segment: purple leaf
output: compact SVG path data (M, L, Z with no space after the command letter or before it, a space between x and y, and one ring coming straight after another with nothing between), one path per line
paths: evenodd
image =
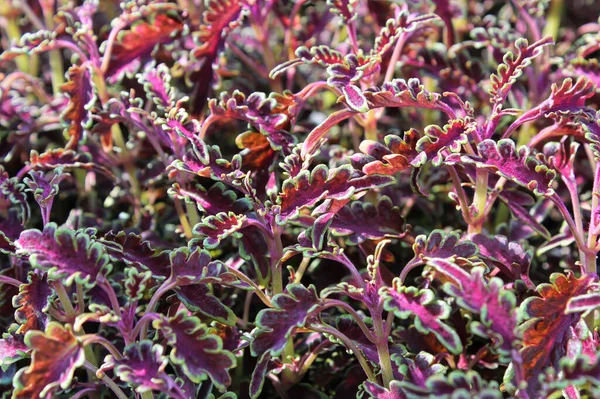
M185 399L181 392L173 391L175 383L165 370L168 364L168 358L163 355L163 347L150 341L146 340L127 346L124 351L122 359L117 360L110 356L105 362L104 367L114 367L114 373L122 381L126 383L140 393L155 391L163 392L174 398Z
M296 328L304 326L311 311L317 308L320 303L315 290L314 286L305 287L300 284L289 284L283 293L274 296L271 300L275 308L261 310L256 318L257 329L254 330L253 334L254 338L250 347L253 356L261 356L265 353L269 353L273 356L277 356L283 351L288 339Z
M451 259L460 258L467 259L475 257L478 253L478 247L473 243L467 240L461 241L460 235L455 232L446 233L441 230L433 230L429 236L421 235L417 236L413 245L413 250L416 258L424 260L433 258L446 259Z
M479 256L490 261L495 266L499 268L506 277L513 281L519 279L525 281L528 285L533 284L529 278L529 269L531 262L531 255L525 251L519 243L515 242L509 242L505 236L500 235L496 235L492 238L481 234L471 235L471 241L479 247Z
M92 288L98 276L110 272L109 258L103 251L102 245L94 241L89 234L81 230L75 231L64 228L58 228L55 223L48 223L42 231L34 229L24 231L16 242L18 248L17 253L23 255L27 255L32 265L36 268L48 271L48 278L53 280L60 279L68 286L74 281Z
M0 341L0 365L4 371L10 365L26 357L29 350L29 348L23 341L22 336L4 332Z
M475 131L476 126L472 121L460 119L452 119L442 128L435 125L431 125L425 128L425 135L418 140L415 150L419 154L411 161L411 165L415 167L421 167L425 162L432 161L433 166L440 166L444 159L444 151L447 150L452 153L460 151L462 145L467 143L471 134Z
M493 103L501 105L504 101L515 82L521 75L526 67L531 64L532 60L537 57L542 53L544 47L554 44L552 37L546 37L538 41L529 45L526 39L521 38L517 40L515 44L517 49L517 57L511 52L506 53L503 59L504 63L499 64L497 74L492 75L490 80L492 86L489 92Z
M182 366L186 376L194 382L199 383L209 377L215 386L222 391L232 382L228 370L234 367L236 363L235 358L230 352L223 349L221 338L217 335L211 334L208 329L197 317L187 316L185 312L181 311L174 316L169 318L163 316L153 322L154 328L161 331L165 337L168 345L172 347L170 358L173 363Z
M56 168L45 174L40 171L30 171L31 178L25 178L24 182L28 187L28 191L32 192L35 200L41 208L43 222L46 224L50 222L50 215L54 199L54 197L59 193L59 183L70 175L68 174L63 174L62 168Z
M428 265L436 267L440 271L451 271L451 276L458 284L447 283L444 287L445 291L456 299L459 306L471 312L481 315L480 322L470 322L471 331L477 335L492 338L493 346L498 352L500 356L500 361L510 363L513 347L518 342L515 330L517 325L516 314L516 298L512 292L504 289L502 280L495 278L486 281L484 274L484 268L480 267L473 268L470 274L462 270L450 262L442 259L429 260Z
M23 368L15 375L14 382L15 389L12 396L18 399L26 399L51 396L59 388L65 389L71 386L75 370L84 364L85 358L83 347L73 333L70 325L63 326L56 322L51 322L44 331L29 331L25 337L25 342L32 350L32 361L29 367Z
M570 300L574 297L587 293L591 285L597 281L597 277L587 276L576 278L570 270L566 275L555 273L550 277L550 284L540 284L537 289L539 296L529 298L520 304L521 319L525 321L518 327L523 338L523 349L521 350L524 379L528 381L527 392L534 394L539 387L538 376L548 366L558 367L558 359L565 355L567 333L580 319L582 313L575 313L565 314Z
M421 135L415 130L411 129L404 133L403 139L396 135L389 134L384 137L385 145L374 141L366 140L361 143L359 148L363 154L352 155L351 159L354 166L361 169L365 174L370 175L376 174L391 175L411 167L411 162L417 157L416 145Z
M198 235L203 239L203 246L208 249L213 249L217 247L221 241L228 237L240 238L241 236L240 230L244 229L247 225L247 217L243 215L237 215L232 212L227 213L223 212L212 216L207 216L198 224L194 227L193 232Z
M223 304L217 297L212 294L210 287L206 284L196 284L177 288L176 291L177 296L185 306L189 310L193 312L199 312L206 316L226 325L235 325L237 318L236 314L228 307Z
M167 251L160 252L152 248L149 242L142 239L142 237L134 233L126 233L122 231L116 234L110 231L97 241L103 245L111 260L124 262L137 268L147 269L157 276L166 277L170 274L169 261L169 255Z
M395 279L392 288L385 287L381 289L381 294L384 299L384 308L388 311L393 312L399 319L415 318L415 326L419 332L424 334L433 333L436 337L451 353L458 354L462 352L463 348L461 340L455 330L443 321L449 317L450 313L450 306L443 301L435 299L435 294L430 289L424 289L420 290L414 287L401 286L399 280Z
M373 240L385 238L401 238L406 234L407 230L404 219L401 215L400 209L392 204L391 200L387 197L382 197L376 205L366 202L360 202L356 201L344 207L334 216L330 226L331 231L333 235L345 237L347 243L353 245L359 244L368 239Z
M366 99L361 90L357 86L349 84L342 88L343 97L343 101L353 110L357 112L364 113L368 111L369 107Z
M477 157L455 154L448 156L447 161L454 162L462 162L475 165L476 167L489 169L497 174L522 186L531 190L535 194L541 196L550 196L554 194L552 186L557 173L545 163L541 154L533 154L528 146L523 146L516 150L514 142L509 139L502 139L496 143L492 140L485 140L478 144L478 148L479 156Z
M47 314L50 303L49 299L52 294L52 290L48 284L46 274L33 271L29 275L27 284L22 284L19 288L19 294L13 298L13 305L16 309L15 314L15 320L21 324L16 332L20 334L24 334L28 331L35 330L45 330L49 319Z
M342 205L347 202L356 194L372 189L388 185L393 182L393 178L379 175L365 176L354 170L348 165L329 170L325 165L317 165L312 172L303 171L294 178L288 179L283 182L281 192L278 197L277 204L282 208L277 217L277 223L282 224L287 220L296 218L302 208L314 206L318 202L325 199L331 199L337 201L338 206Z

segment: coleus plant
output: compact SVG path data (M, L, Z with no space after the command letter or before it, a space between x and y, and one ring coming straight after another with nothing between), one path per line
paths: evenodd
M0 2L0 309L0 389L6 398L323 398L591 398L600 396L600 282L597 275L600 227L600 88L598 8L585 14L572 2L525 1L207 0L54 1L54 0Z

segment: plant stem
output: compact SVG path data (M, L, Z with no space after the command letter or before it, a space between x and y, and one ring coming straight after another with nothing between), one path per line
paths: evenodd
M77 316L76 312L72 305L71 300L62 282L58 281L54 281L52 284L58 297L61 304L66 314L69 318L73 318Z
M51 77L54 96L61 93L61 87L64 83L64 72L63 61L61 53L59 49L54 49L49 52L51 70L52 72ZM53 21L54 14L53 10L46 7L42 7L42 11L44 16L44 21L47 29L51 31L54 29L54 19Z
M473 202L477 210L477 214L473 223L469 225L469 234L480 233L482 229L483 225L485 221L485 210L487 197L488 183L488 171L480 168L478 168L476 172L476 185L474 198Z
M360 317L356 311L349 305L339 300L331 299L326 299L325 304L318 309L319 313L331 307L337 307L342 309L349 313L353 318L367 339L375 344L378 341L377 337L373 335L369 328Z
M294 283L300 283L301 280L311 261L311 258L307 257L303 257L303 258L298 268L294 279Z
M123 392L121 388L110 378L103 373L101 380L111 389L118 399L128 399L127 395ZM84 364L85 368L93 373L97 376L98 368L86 360Z
M0 284L8 284L13 286L19 288L21 284L25 284L20 281L11 277L0 275Z
M174 197L174 204L181 224L184 232L184 234L187 240L191 240L193 236L192 228L184 210L182 206L180 198Z
M373 322L377 339L376 344L380 364L382 372L383 383L385 388L388 389L390 384L393 379L393 373L389 351L388 340L388 335L387 335L383 325L382 315L383 309L383 303L378 308L373 316Z
M336 330L330 327L321 325L322 326L310 326L310 329L316 332L319 332L331 335L343 342L346 347L353 352L362 368L369 380L373 382L377 382L376 378L370 366L368 361L365 357L360 350L348 337Z
M468 206L468 200L465 192L462 186L460 178L454 166L447 165L447 169L449 173L456 192L458 196L459 202L463 216L463 218L468 225L472 224L469 211Z
M254 291L253 292L262 300L265 305L269 307L273 307L273 306L270 300L264 293L260 287L245 275L238 270L228 265L226 265L229 271L237 277L242 281L253 287Z

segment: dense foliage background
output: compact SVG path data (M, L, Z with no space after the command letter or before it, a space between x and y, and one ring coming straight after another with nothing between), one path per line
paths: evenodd
M5 398L347 398L600 398L598 239L600 232L600 65L600 7L597 1L337 0L158 0L1 0L0 13L0 388Z

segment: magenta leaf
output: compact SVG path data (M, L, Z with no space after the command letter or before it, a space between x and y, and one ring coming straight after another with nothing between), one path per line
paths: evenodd
M403 139L396 135L389 134L384 137L385 144L370 140L366 140L361 143L359 148L363 154L355 154L351 158L354 165L368 175L376 174L391 175L411 167L411 163L417 156L416 146L419 139L420 135L416 130L412 129L404 133Z
M172 347L170 358L173 363L182 366L186 376L196 383L203 381L208 377L219 390L223 391L231 382L228 370L234 367L236 363L235 358L231 352L223 349L221 338L217 335L210 333L207 327L197 317L187 316L185 312L181 311L174 316L168 318L164 316L153 322L154 328L161 331L165 337L168 345Z
M480 322L471 322L470 327L474 334L491 339L494 347L500 356L500 361L507 363L511 361L511 353L518 340L515 331L517 325L516 310L517 301L513 292L504 289L502 280L495 278L487 280L484 275L484 268L480 267L473 268L470 274L445 260L439 259L429 260L428 265L433 266L443 272L448 271L458 284L446 283L444 288L447 293L455 298L460 306L469 311L480 315Z
M27 357L27 352L29 352L29 348L23 341L23 337L19 335L8 332L4 332L0 341L0 366L4 372L6 371L10 365L18 361Z
M417 236L413 245L413 250L415 254L415 259L427 260L432 258L449 259L457 259L455 258L469 259L475 257L478 253L478 247L473 243L467 240L461 240L460 235L455 232L446 233L441 230L434 230L428 236L424 235Z
M479 256L484 259L489 260L492 264L500 269L505 276L512 280L521 279L527 283L532 284L529 278L529 269L531 262L531 254L526 252L520 244L516 242L509 242L505 236L497 235L490 237L480 234L476 234L471 237L471 241L479 247Z
M25 342L32 350L32 361L29 367L20 369L14 378L15 391L13 396L19 399L49 397L59 388L65 389L72 385L75 370L84 364L85 358L83 346L73 333L70 325L63 326L56 322L51 322L44 331L29 331L25 337Z
M140 236L134 233L126 233L122 231L116 234L110 231L97 241L103 245L106 252L111 260L124 262L129 265L142 269L148 269L156 276L167 277L170 273L168 252L155 250L148 241L146 241Z
M366 176L352 169L348 164L334 169L329 169L324 165L317 165L312 172L303 171L294 178L287 179L282 184L281 192L276 200L281 209L277 217L277 223L282 224L287 220L296 218L302 208L315 206L317 202L326 199L333 200L342 205L347 202L355 195L368 190L389 185L394 181L392 177L378 175Z
M16 309L15 314L15 319L20 325L16 332L20 334L24 334L28 331L35 330L44 330L49 321L47 314L50 303L49 299L52 294L52 290L48 284L46 274L33 271L28 275L28 284L22 284L19 288L19 294L13 298L13 305Z
M507 137L520 126L525 123L530 122L543 117L551 118L557 120L562 117L576 115L585 113L584 105L587 99L595 95L596 89L596 85L584 76L580 76L574 84L571 78L565 79L559 87L556 83L552 85L550 97L534 108L526 112L517 119L504 134L503 137Z
M369 111L369 106L365 97L362 92L357 86L350 84L342 87L343 101L353 110L357 112L363 113Z
M175 100L175 88L170 84L171 78L168 66L164 64L160 64L155 67L150 65L141 73L138 76L138 82L143 85L146 96L148 100L154 103L158 110L163 111L172 106Z
M165 370L168 364L168 358L163 355L163 347L146 340L127 346L124 351L124 357L118 360L109 355L104 367L114 367L115 374L122 381L134 388L136 392L141 393L153 391L164 392L175 398L184 398L172 392L174 382Z
M531 64L532 60L540 55L545 47L554 43L551 37L546 37L538 41L529 45L526 39L519 38L516 42L517 53L516 57L512 52L507 52L503 58L504 63L499 64L497 74L491 75L491 86L489 93L493 103L501 105L507 97L508 93L517 80L522 74L524 69Z
M429 289L424 289L420 290L414 287L401 286L399 280L395 279L392 288L385 287L380 290L381 294L384 299L384 308L389 311L394 313L398 318L403 319L414 317L416 329L423 334L433 333L436 337L451 353L458 354L462 352L463 348L462 342L454 329L444 322L450 315L450 306L441 300L437 300L433 291Z
M210 187L208 190L199 184L195 185L190 184L183 186L178 183L174 183L171 189L169 189L169 193L179 198L183 198L187 202L196 204L198 209L210 215L215 215L222 212L233 212L237 214L243 214L252 210L252 205L247 198L238 198L236 194L233 190L229 190L223 183L219 182Z
M392 204L391 200L387 197L382 197L376 205L366 202L355 201L343 207L333 218L330 227L334 236L339 236L344 237L347 243L353 245L359 244L368 239L373 240L385 238L399 238L404 236L407 230L404 219L401 215L400 209Z
M452 119L442 128L435 125L428 126L425 130L425 135L418 140L415 150L419 154L410 162L414 167L421 167L426 161L432 161L434 166L439 166L443 163L444 156L443 151L447 150L453 153L460 151L462 145L467 143L469 139L469 135L475 131L475 125L472 121L460 119Z
M453 119L456 117L455 113L449 105L442 101L442 94L428 92L417 78L412 78L407 81L400 79L394 79L393 81L384 83L382 87L376 87L363 92L370 104L371 109L384 107L389 108L404 108L408 107L437 110L447 114L449 118Z
M521 319L525 321L518 327L523 339L523 349L521 350L524 379L528 382L527 390L530 394L535 393L539 386L538 376L545 368L550 366L557 367L559 359L566 354L566 346L567 334L572 326L576 325L580 319L581 313L565 313L572 298L587 293L598 278L587 275L577 279L571 271L566 274L554 273L550 278L550 284L540 284L537 289L539 296L528 298L520 305Z
M241 230L247 226L247 217L243 215L237 215L232 212L227 213L222 212L212 216L208 216L204 218L202 222L196 225L193 230L195 234L199 235L203 240L203 246L208 249L213 249L217 247L221 241L228 237L240 238L241 236L240 230Z
M254 338L250 347L253 356L261 356L266 353L270 353L273 356L277 356L283 351L288 339L293 333L296 328L304 326L311 311L317 308L320 302L313 286L307 288L300 284L291 284L286 287L284 293L273 296L272 301L274 308L261 310L256 318L256 323L257 327L252 334Z
M516 150L514 142L509 139L503 139L497 142L488 139L481 142L478 146L479 157L454 154L446 158L452 162L462 162L475 165L479 168L485 168L490 170L503 177L531 190L533 193L539 196L550 196L554 194L552 186L557 173L546 164L541 154L534 154L528 146L523 146Z
M68 174L63 174L62 168L59 167L48 172L46 174L40 171L30 171L30 178L28 177L24 179L24 183L28 186L28 191L32 192L35 200L40 207L44 224L48 223L50 219L50 215L55 196L59 193L59 183L70 175Z
M27 255L32 265L36 268L48 271L48 278L53 280L60 279L68 286L75 281L90 287L94 286L98 276L110 272L109 258L104 252L101 244L93 240L90 234L81 230L75 231L65 228L58 228L55 223L48 223L42 231L34 229L24 231L16 242L18 248L17 253L23 255Z

